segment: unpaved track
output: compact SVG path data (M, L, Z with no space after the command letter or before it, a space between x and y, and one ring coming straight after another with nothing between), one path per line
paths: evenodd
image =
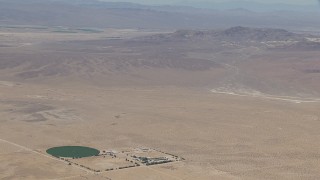
M66 162L64 161L50 156L36 151L21 145L17 144L13 142L8 141L3 139L0 139L0 141L5 143L10 144L14 146L18 147L22 149L36 154L42 156L53 160L58 161L65 164L66 166ZM94 173L86 169L76 166L71 166L79 169L80 169L87 172L87 174L92 174Z
M290 102L295 103L320 103L320 99L313 99L315 100L307 99L300 99L296 97L291 97L287 96L283 97L281 96L263 95L256 95L244 94L240 94L232 92L223 91L219 91L212 89L213 90L209 90L213 93L220 94L224 94L236 96L247 97L259 98L263 99L278 100Z

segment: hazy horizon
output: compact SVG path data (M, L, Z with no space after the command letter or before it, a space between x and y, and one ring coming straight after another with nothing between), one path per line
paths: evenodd
M185 4L196 3L215 3L234 2L238 3L241 2L245 2L243 3L251 2L255 3L272 4L279 4L298 5L317 5L318 2L315 0L304 1L298 0L271 0L267 1L261 0L204 0L200 1L194 0L100 0L98 1L113 2L128 2L144 4L165 5L170 5L179 4L181 5L185 3Z
M178 6L186 6L198 8L213 9L219 9L223 10L230 9L238 9L236 8L246 9L254 11L270 11L278 10L301 11L318 11L319 1L315 0L304 1L298 0L282 0L278 1L274 0L267 1L257 0L202 0L198 1L194 0L161 0L163 1L155 0L98 0L105 2L123 2L136 3L144 5L156 5L163 6L161 5Z

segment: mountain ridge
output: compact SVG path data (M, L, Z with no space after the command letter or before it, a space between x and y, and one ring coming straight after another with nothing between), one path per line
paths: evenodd
M200 29L221 28L225 28L233 26L242 26L265 27L292 29L314 29L320 27L318 21L320 15L316 13L273 12L272 14L268 13L260 13L243 10L227 10L223 11L219 10L200 9L184 6L152 6L129 3L124 3L118 2L108 3L95 1L91 1L84 3L86 1L73 1L69 2L59 1L21 0L1 0L0 13L0 24L5 25L21 25L52 26L79 27L112 28L144 28L148 29L152 28L159 29L188 29L196 27Z
M180 40L203 39L213 39L227 41L260 41L258 42L265 41L298 41L305 40L304 35L298 34L293 33L283 29L265 28L253 28L240 26L236 26L223 30L178 30L173 33L165 34L153 35L145 37L139 39L150 40Z

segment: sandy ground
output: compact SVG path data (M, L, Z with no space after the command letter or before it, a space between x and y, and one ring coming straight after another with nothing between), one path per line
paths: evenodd
M1 179L70 179L91 178L101 179L105 178L116 179L316 179L320 178L319 131L319 103L294 103L273 99L241 97L218 94L196 89L164 88L159 87L147 88L108 88L85 86L74 83L68 86L60 87L41 85L21 84L17 86L0 86L0 105L0 137ZM110 149L134 147L148 147L155 148L178 155L185 158L185 162L148 167L141 167L104 173L99 175L87 174L88 172L47 157L44 151L48 148L62 145L83 145L101 149Z
M73 71L83 73L88 76L72 78L59 74L27 81L13 81L17 72L21 72L33 66L27 63L15 68L20 59L19 53L30 56L25 62L37 57L39 62L56 60L52 52L47 56L35 56L46 51L40 48L42 43L61 41L86 40L116 37L134 37L156 32L140 32L133 30L116 30L108 29L103 32L95 34L79 33L75 35L47 32L15 32L1 31L0 36L3 45L0 55L6 60L0 74L0 179L40 179L62 179L99 179L158 180L231 179L320 179L320 131L320 106L319 99L305 99L282 95L275 96L267 94L246 94L236 91L224 91L210 84L211 80L223 77L229 82L238 81L238 69L226 64L211 73L163 68L160 73L155 73L154 69L135 70L145 75L135 74L139 81L148 82L149 86L128 85L137 83L129 78L131 74L123 75L127 72L122 70L119 76L109 73L97 76L105 71L104 67L100 69L100 64L90 64L98 74L91 74L80 68L87 67L86 61L98 55L83 56L83 65L71 64ZM155 166L133 168L94 174L76 166L69 165L46 154L48 147L71 145L88 146L99 149L120 149L146 147L157 149L185 158L185 161ZM301 87L319 87L317 74L302 76L291 68L292 62L303 65L307 69L313 68L318 62L317 53L297 52L290 58L295 57L295 61L270 57L265 61L266 56L257 57L238 67L245 70L249 77L255 77L259 75L270 82L283 77L279 84L294 79L293 84L297 83ZM108 163L88 160L102 168ZM180 81L190 81L193 86L184 86ZM126 54L127 49L119 49L120 55ZM278 53L278 57L287 57L288 53ZM196 85L200 81L208 86L202 87ZM230 71L229 77L221 72L225 70ZM118 82L105 85L108 80ZM58 64L60 69L68 64ZM277 89L271 84L267 86L271 89ZM203 58L211 58L211 54L206 57L204 52ZM167 81L172 80L172 86L168 85ZM83 53L81 49L73 54ZM160 83L150 83L158 79ZM289 89L278 89L284 92ZM116 54L109 58L116 58ZM291 73L284 73L284 69ZM310 57L302 62L305 57ZM291 86L294 91L296 86ZM76 72L73 76L79 76Z

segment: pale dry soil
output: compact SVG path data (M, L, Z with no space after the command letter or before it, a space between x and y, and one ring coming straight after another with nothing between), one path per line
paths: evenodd
M134 165L135 164L126 161L125 158L111 158L111 156L107 156L103 157L104 156L100 156L98 157L94 157L84 158L73 160L71 160L72 162L77 163L81 165L86 165L86 166L96 170L104 171L107 169L123 167Z
M18 84L6 82L13 86L0 85L0 179L126 179L130 180L147 179L157 180L180 179L190 180L197 179L320 179L320 130L320 103L295 103L270 99L234 96L223 94L215 94L203 89L193 89L170 87L101 87L87 86L81 83L74 82L68 85L43 85L22 83ZM47 148L64 145L76 145L87 146L99 149L114 149L144 147L154 148L183 157L185 161L157 166L141 167L101 173L97 175L55 159L45 154ZM101 162L98 166L102 166L105 162Z

